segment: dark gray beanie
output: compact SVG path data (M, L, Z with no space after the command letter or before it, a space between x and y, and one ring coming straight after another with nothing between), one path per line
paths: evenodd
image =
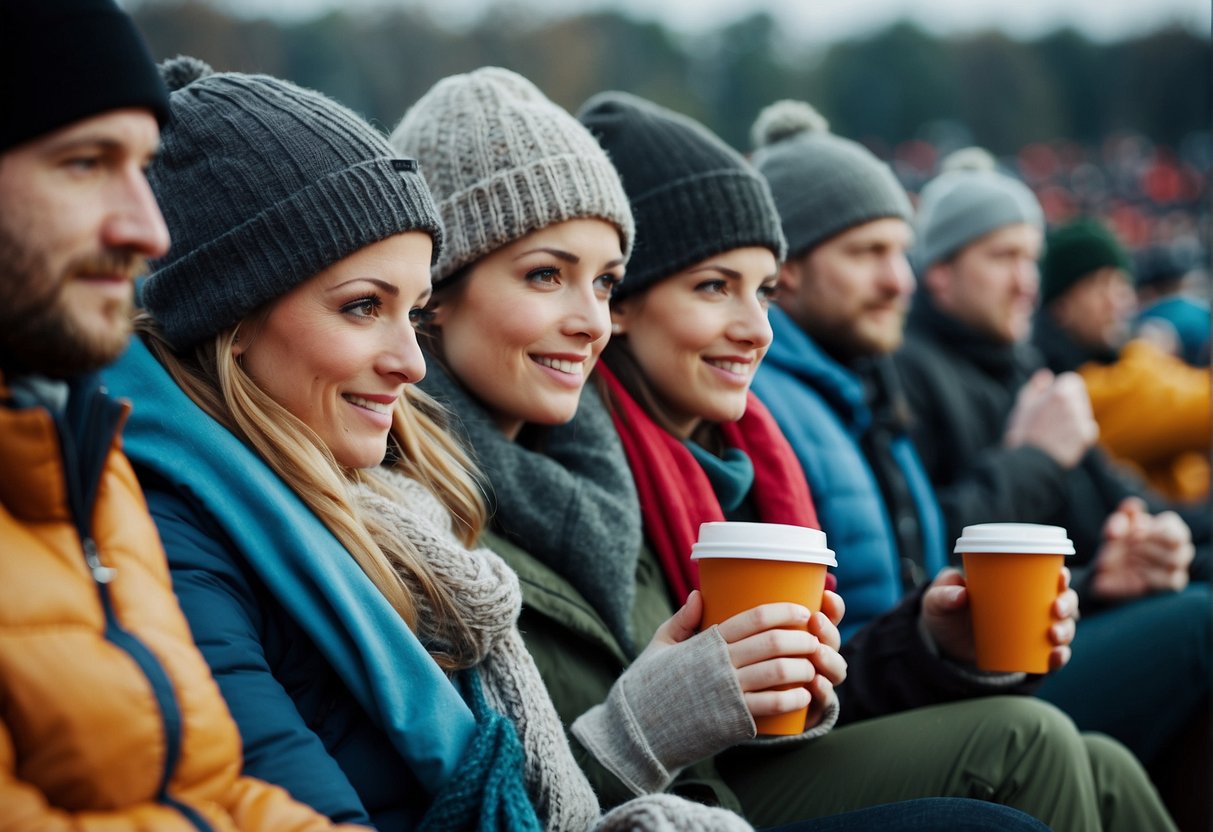
M172 121L148 175L173 239L169 254L155 262L143 288L142 301L176 349L188 348L238 323L251 312L361 248L401 232L419 230L433 236L435 259L440 251L441 225L432 198L414 160L397 158L383 137L355 114L321 94L273 77L215 72L196 58L178 58L162 66L171 94Z
M830 133L828 122L807 103L787 100L768 105L759 115L751 131L756 150L752 162L768 182L781 217L791 256L799 256L845 230L876 219L897 218L910 222L913 214L909 198L890 168L860 144Z
M637 236L625 278L614 297L629 296L710 256L740 247L757 246L767 247L782 261L787 247L768 185L747 161L698 122L631 94L605 91L586 101L578 116L599 141L620 174L635 217Z
M920 195L916 227L916 242L912 257L916 269L922 271L935 263L944 261L973 241L1006 226L1024 224L1044 229L1043 211L1034 194L1024 183L998 171L993 157L979 148L966 148L946 157L941 166L944 171L924 187Z

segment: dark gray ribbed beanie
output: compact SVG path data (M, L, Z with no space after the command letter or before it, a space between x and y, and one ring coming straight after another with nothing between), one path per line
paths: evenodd
M142 301L175 349L188 348L238 323L251 312L361 248L398 233L419 229L433 236L435 259L440 251L441 224L428 189L413 160L398 159L383 137L354 113L321 94L269 76L213 72L201 60L179 57L161 67L171 94L172 121L148 175L173 239L169 254L151 264L152 272L143 285Z
M759 115L751 131L756 150L752 162L768 182L781 217L791 256L799 256L847 229L876 219L899 218L911 222L913 214L908 195L889 167L860 144L830 133L828 122L807 103L787 100L768 105Z
M617 91L596 94L583 105L578 116L599 141L620 174L635 217L637 237L624 281L616 291L615 298L629 296L710 256L740 247L759 246L770 248L781 261L787 248L767 182L735 151L696 121L638 97Z
M933 264L944 261L976 239L1006 226L1024 224L1044 229L1043 211L1034 194L1024 183L998 171L994 158L981 148L964 148L945 158L941 165L943 172L924 187L920 195L916 225L916 241L912 256L915 268L921 272Z

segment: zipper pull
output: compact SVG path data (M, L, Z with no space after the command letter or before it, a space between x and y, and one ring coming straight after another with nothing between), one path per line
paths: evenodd
M108 584L116 577L117 569L102 565L95 543L91 537L86 537L83 542L85 558L95 581L100 584Z

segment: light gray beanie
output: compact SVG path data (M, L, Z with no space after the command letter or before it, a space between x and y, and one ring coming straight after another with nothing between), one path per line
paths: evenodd
M446 230L446 248L432 271L436 286L469 264L531 232L574 218L600 218L618 227L625 257L630 254L634 231L632 212L615 168L589 132L523 77L503 68L487 67L441 80L407 111L389 139L398 152L419 158L424 175L436 199Z
M943 161L941 174L925 186L920 195L916 228L917 241L911 258L919 271L944 260L978 238L1008 225L1027 224L1043 229L1044 219L1040 204L1030 189L1022 182L998 171L993 157L980 148L967 148L955 152Z
M140 298L175 349L187 349L232 326L264 304L367 245L404 231L421 230L432 236L437 258L442 234L437 212L414 159L398 159L381 135L351 111L321 94L269 76L214 72L204 63L194 58L176 58L161 68L170 91L171 120L148 175L173 240L168 254L153 263Z
M906 192L890 168L860 144L830 133L827 120L805 102L785 100L768 105L759 115L750 132L756 150L751 161L768 181L780 214L791 258L805 253L839 233L872 220L895 217L912 222L913 210Z

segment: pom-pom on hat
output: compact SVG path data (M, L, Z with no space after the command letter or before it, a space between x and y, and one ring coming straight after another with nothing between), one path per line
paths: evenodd
M993 157L981 148L966 148L949 155L941 164L942 173L925 186L920 195L916 225L917 238L913 255L915 266L921 271L938 262L944 261L972 242L1005 226L1027 224L1044 230L1044 218L1040 204L1030 189L1020 181L998 171Z
M570 114L552 102L526 78L503 68L485 67L475 71L442 79L409 110L389 137L398 152L418 158L436 200L446 229L447 245L433 272L436 286L475 261L525 235L560 222L581 218L600 218L618 228L625 257L630 253L634 232L632 212L616 171L591 135Z
M204 62L184 57L167 62L162 71L171 88L172 123L162 136L161 150L149 170L149 180L159 201L173 241L168 255L153 262L142 292L143 302L175 349L186 349L232 326L264 304L280 296L332 264L377 241L405 231L423 231L433 237L435 258L441 249L441 225L431 197L414 160L398 158L381 135L352 112L323 95L270 76L214 72Z
M1046 305L1064 294L1073 286L1092 273L1105 268L1121 269L1128 278L1132 280L1132 266L1126 252L1109 228L1094 218L1082 218L1048 232L1046 236L1045 249L1040 265L1041 286L1040 290L1041 304Z
M734 150L696 121L636 96L620 92L605 92L594 96L582 106L578 116L605 149L618 170L636 218L637 239L625 280L616 291L615 298L629 296L710 256L740 247L759 246L768 248L782 261L787 247L770 191L764 179Z
M753 163L769 183L787 237L790 257L800 256L841 232L876 219L897 218L911 222L912 208L906 192L889 167L860 144L830 133L828 121L807 103L785 99L767 106L759 115L750 132L755 148Z
M147 108L163 126L168 117L168 93L145 43L131 19L111 0L4 0L0 5L0 97L0 153L69 124L110 111L125 108Z

